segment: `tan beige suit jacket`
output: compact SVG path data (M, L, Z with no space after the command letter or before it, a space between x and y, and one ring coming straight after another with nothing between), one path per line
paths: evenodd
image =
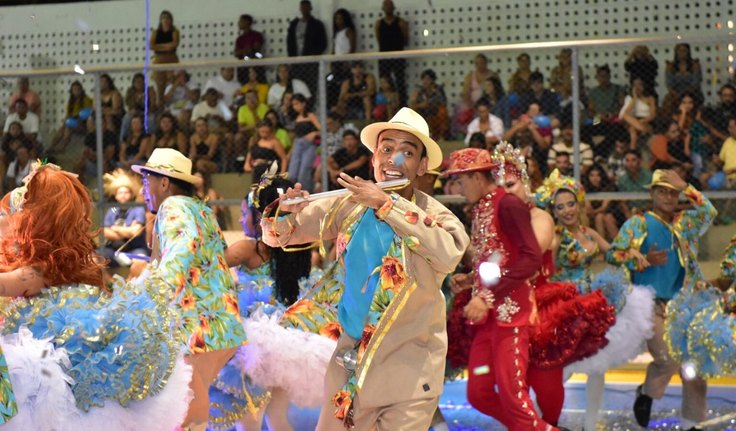
M383 339L366 374L364 383L357 394L361 408L376 408L410 400L437 397L442 393L447 345L445 301L440 289L445 276L454 270L470 241L461 222L442 204L420 191L415 191L415 203L400 197L384 219L402 239L410 236L417 245L407 251L407 274L416 280L417 286ZM336 198L313 202L299 213L281 217L275 224L273 219L263 219L264 242L272 246L307 243L319 239L320 223L331 208L339 202ZM343 223L357 208L357 204L347 203L336 213L334 222L324 230L323 239L333 241L344 228ZM328 375L341 372L332 369L339 366L333 362L329 366Z

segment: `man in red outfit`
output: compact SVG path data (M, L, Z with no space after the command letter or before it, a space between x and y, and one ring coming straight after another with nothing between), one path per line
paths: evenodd
M533 290L529 281L541 267L542 261L540 249L532 228L529 210L525 203L496 184L494 177L504 177L498 170L502 165L493 164L489 153L484 149L468 148L454 152L451 156L451 163L446 175L456 175L465 196L474 206L472 214L471 245L473 253L473 274L464 280L465 287L473 289L473 296L464 310L468 322L479 326L471 346L469 360L468 401L479 411L495 418L511 431L535 431L558 430L539 417L529 396L526 378L529 354L529 341L530 327L536 321L536 309Z

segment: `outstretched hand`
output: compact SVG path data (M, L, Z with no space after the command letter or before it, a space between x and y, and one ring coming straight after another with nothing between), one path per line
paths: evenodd
M352 177L342 171L337 179L338 184L339 184L352 193L350 200L374 209L379 209L385 203L388 198L387 193L374 183L356 176Z
M302 190L302 185L297 182L293 188L288 188L286 192L279 197L282 202L285 200L300 197L304 198L304 201L294 204L289 205L281 203L279 207L280 211L286 212L297 213L301 211L309 205L308 198L310 194L306 191Z

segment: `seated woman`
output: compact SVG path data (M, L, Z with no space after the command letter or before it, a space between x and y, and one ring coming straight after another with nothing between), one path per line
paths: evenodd
M631 94L625 97L623 106L619 114L619 118L623 120L629 131L630 139L630 149L636 149L641 135L652 133L652 123L657 115L657 107L655 97L647 89L644 81L640 78L632 79Z
M121 143L119 151L119 167L129 170L132 165L137 164L144 163L150 156L153 150L153 146L152 137L144 131L143 115L136 115L131 118L130 125L130 131L126 139Z
M250 184L255 184L260 177L273 162L277 162L280 169L280 173L286 173L287 159L286 153L282 146L280 141L274 136L273 130L273 126L269 120L261 120L257 125L257 135L252 137L249 146L245 162L243 168L246 173L254 173Z
M316 155L317 140L320 135L320 123L318 118L312 111L308 109L307 100L302 94L295 94L292 99L292 110L296 113L294 131L296 136L290 158L288 170L288 175L291 180L302 184L302 187L306 190L312 191L314 187L312 180L313 174L313 166Z
M219 167L215 160L218 153L218 148L221 140L218 134L210 132L207 120L204 118L198 118L195 122L195 132L191 135L189 145L189 157L197 171L209 174L219 172Z
M421 85L416 88L410 97L409 107L421 114L426 120L429 126L431 136L435 139L444 139L449 129L449 117L446 104L447 100L443 87L437 83L437 75L433 70L427 69L420 74Z
M119 207L115 206L108 209L103 220L103 234L106 241L105 245L99 249L100 254L109 260L111 266L129 266L133 263L131 256L148 256L149 252L145 241L145 210L144 206L134 207ZM136 176L129 175L125 170L118 169L103 176L106 195L113 198L118 203L122 205L134 202L140 191L141 185Z
M10 372L21 410L3 429L18 430L43 429L69 430L80 429L128 430L133 429L173 429L185 416L188 406L188 383L191 377L191 368L185 364L180 354L183 342L174 322L179 318L168 308L172 289L156 281L161 279L153 272L129 284L114 278L106 288L103 282L102 264L95 252L91 217L92 205L88 192L75 176L52 165L45 165L37 168L26 180L26 185L7 194L0 203L4 228L0 245L0 281L3 296L15 298L1 306L3 343L11 367Z
M70 140L73 133L84 133L85 129L85 122L92 112L93 100L85 94L84 89L79 81L75 81L70 85L69 96L66 107L66 113L64 123L54 137L51 145L48 151L55 152L64 151Z

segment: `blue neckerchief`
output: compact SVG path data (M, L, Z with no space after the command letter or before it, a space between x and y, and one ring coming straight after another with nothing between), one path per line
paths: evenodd
M379 279L379 272L374 270L382 265L383 258L387 253L395 235L393 229L386 223L377 219L373 209L367 209L361 217L346 248L344 256L345 272L344 292L338 306L338 319L345 332L351 337L358 340L362 338L363 329L368 320L368 314Z

